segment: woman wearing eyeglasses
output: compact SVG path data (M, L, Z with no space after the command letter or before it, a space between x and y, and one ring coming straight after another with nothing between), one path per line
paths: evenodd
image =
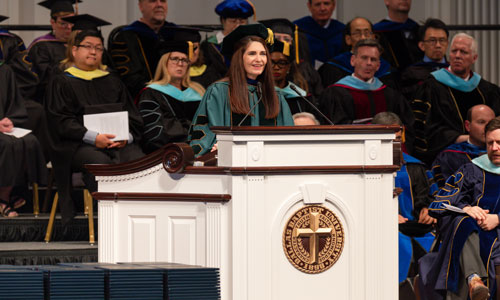
M211 85L207 90L196 113L190 132L190 143L196 155L201 155L213 150L216 142L214 133L209 128L215 126L293 126L293 120L288 106L282 94L275 90L273 77L270 63L271 59L266 43L271 44L273 35L263 24L241 25L224 38L222 46L222 53L227 57L232 57L227 77Z
M144 121L143 146L143 150L147 153L154 151L169 143L176 142L186 142L188 135L188 131L192 120L201 100L205 90L200 84L191 81L189 73L190 61L193 51L193 43L184 41L172 41L162 44L162 51L165 52L159 61L154 78L140 94L138 103L139 109Z
M315 112L309 103L303 100L301 96L306 97L312 102L314 101L308 91L308 86L306 81L299 71L296 63L294 60L293 50L290 44L278 40L275 41L271 55L271 60L272 72L277 89L283 94L290 108L292 114L303 112ZM293 90L294 87L300 94Z

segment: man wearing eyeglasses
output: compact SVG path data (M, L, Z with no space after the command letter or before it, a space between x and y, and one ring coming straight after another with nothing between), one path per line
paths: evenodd
M318 71L321 77L321 80L325 88L337 82L337 81L354 72L354 68L351 64L352 50L353 46L359 41L363 39L374 39L373 27L371 22L367 19L362 17L357 17L347 23L344 33L344 43L351 49L336 56L320 67ZM380 67L375 74L376 77L389 86L393 87L395 86L394 81L392 78L392 68L388 62L381 58L380 63Z
M419 41L418 46L424 53L423 59L416 63L411 65L404 70L401 75L401 80L400 84L402 93L408 100L412 100L418 87L430 74L432 72L449 66L445 56L448 48L448 43L449 33L444 22L438 19L429 18L419 29Z
M34 40L28 48L28 56L33 64L33 70L37 73L39 81L36 91L35 97L38 102L42 102L45 94L46 87L47 87L50 75L58 66L61 60L65 59L66 44L72 29L72 24L63 20L63 17L75 15L73 4L77 0L47 0L37 4L51 10L50 11L52 31L45 35L39 37Z
M498 116L500 112L500 92L498 86L482 79L480 75L471 70L478 57L478 48L476 40L471 36L464 33L458 33L453 38L450 47L450 66L434 72L419 86L412 102L412 106L416 116L419 121L416 125L417 142L415 144L415 155L430 165L438 153L448 146L454 143L460 143L468 140L469 136L465 129L465 122L468 110L475 105L482 104L488 105Z
M138 144L142 131L143 122L126 87L119 77L113 73L108 72L102 64L102 58L104 50L103 39L99 31L92 30L82 30L76 34L71 50L71 54L66 57L63 73L55 75L48 86L45 105L51 130L51 134L54 144L52 151L52 163L58 189L63 224L69 223L75 214L74 206L71 197L71 171L82 172L84 181L87 189L91 192L97 191L97 184L93 175L83 167L87 164L111 164L124 162L139 158L143 155ZM97 132L86 127L83 121L84 115L115 112L126 111L128 115L128 139L115 140L114 132Z
M158 48L161 41L171 40L174 32L170 29L176 25L166 21L168 10L168 0L138 0L138 6L143 17L129 25L117 28L111 33L109 38L110 52L116 68L134 98L145 87L147 82L152 80L160 57Z

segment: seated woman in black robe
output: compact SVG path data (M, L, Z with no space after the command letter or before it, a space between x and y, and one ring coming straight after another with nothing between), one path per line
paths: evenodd
M15 77L14 73L9 66L0 61L0 76L3 80L1 84L0 93L0 165L2 170L0 173L0 213L6 217L14 217L18 215L15 210L24 205L26 201L21 198L15 199L11 194L14 187L26 185L28 183L37 183L42 184L46 183L46 174L45 159L39 143L36 137L31 133L18 138L12 135L15 127L26 127L28 116L23 100L16 85Z
M62 66L63 72L53 77L47 91L45 103L54 142L53 157L52 161L58 188L62 218L63 224L69 222L75 214L73 202L70 195L71 187L71 171L81 171L87 189L91 192L96 191L97 187L94 176L85 169L85 164L107 164L120 163L139 158L143 155L138 144L142 128L142 120L126 87L116 75L103 70L102 55L104 50L103 39L99 32L92 30L82 30L68 44L67 57ZM128 112L129 136L127 140L114 140L115 135L109 132L97 132L87 129L83 121L83 116L87 114L117 112L124 111Z
M188 132L192 120L201 100L205 90L200 84L191 81L188 70L190 63L189 53L192 53L193 48L192 44L184 41L173 41L164 43L163 48L164 53L160 60L154 78L140 94L138 104L141 115L144 121L143 146L143 150L147 153L153 152L166 144L174 142L184 142L187 140Z
M294 60L293 50L290 44L276 40L271 53L271 61L274 80L277 88L284 96L290 108L292 114L303 112L313 112L314 110L309 103L303 100L301 96L308 97L311 102L313 102L312 96L308 92L308 85L304 78L298 70L297 64Z

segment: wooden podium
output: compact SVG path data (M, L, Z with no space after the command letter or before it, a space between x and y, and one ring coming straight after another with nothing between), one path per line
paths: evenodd
M259 127L214 128L218 142L218 160L216 166L197 166L201 162L192 162L189 149L171 145L140 160L121 165L89 166L98 181L98 192L93 195L99 202L99 262L173 262L221 268L222 300L284 299L320 299L324 298L348 300L398 300L398 201L393 196L394 172L400 168L400 147L393 142L398 126L354 125L348 126Z

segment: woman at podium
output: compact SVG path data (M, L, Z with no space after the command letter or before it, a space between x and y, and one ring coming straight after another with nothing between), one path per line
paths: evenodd
M209 86L202 100L193 120L189 136L190 144L197 156L204 154L211 150L216 142L214 133L209 128L213 126L293 126L292 116L283 94L275 90L272 71L270 53L266 45L273 46L273 33L261 24L254 24L240 26L224 38L221 51L224 56L231 59L230 65L227 77Z

